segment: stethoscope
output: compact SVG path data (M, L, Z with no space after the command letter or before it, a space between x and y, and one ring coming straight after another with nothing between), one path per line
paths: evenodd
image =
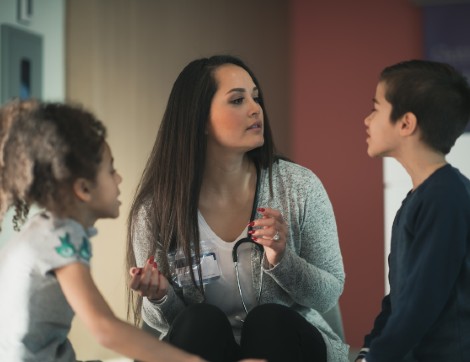
M252 240L250 231L254 228L251 226L248 227L247 237L241 239L236 242L232 250L232 260L234 265L238 288L242 304L245 311L248 315L248 309L244 300L243 294L240 282L238 264L238 249L241 244L246 243L253 243L259 250L263 254L264 250L263 246L257 243ZM255 214L256 214L258 198L260 183L260 173L258 165L256 163L256 171L257 175L256 184L255 196L253 201L252 210L250 218L250 225L254 220ZM262 281L263 273L261 273L261 280L260 285L262 285ZM261 286L259 290L258 300L261 292Z

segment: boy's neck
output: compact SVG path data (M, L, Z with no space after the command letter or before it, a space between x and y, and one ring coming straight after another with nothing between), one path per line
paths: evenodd
M447 164L447 162L444 154L437 152L426 147L418 149L415 149L404 157L398 157L396 158L403 166L411 178L413 189L414 190L420 185L437 170Z

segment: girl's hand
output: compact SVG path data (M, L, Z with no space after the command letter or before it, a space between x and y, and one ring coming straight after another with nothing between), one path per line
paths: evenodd
M129 271L132 278L129 283L129 287L140 294L142 297L146 297L150 300L160 300L166 296L169 284L167 279L160 272L153 256L151 256L142 268L132 267Z
M257 210L262 216L261 218L254 221L250 224L253 228L250 232L253 240L263 246L265 251L266 257L271 267L277 265L283 257L286 247L288 228L287 224L284 220L280 211L275 209L265 208L258 208Z

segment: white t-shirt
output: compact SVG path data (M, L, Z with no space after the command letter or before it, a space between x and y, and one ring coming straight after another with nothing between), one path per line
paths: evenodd
M68 362L75 361L75 354L67 337L70 329L74 313L69 305L55 276L54 270L74 262L80 262L88 265L91 258L91 245L88 238L96 233L96 229L85 230L79 223L69 219L57 219L47 212L42 212L32 217L23 227L0 251L0 285L2 289L0 301L0 361L15 361Z
M237 240L247 237L248 226L244 229L236 241L231 242L227 242L218 237L209 226L199 211L198 215L201 244L214 250L216 254L220 273L220 277L205 285L205 294L207 302L220 308L228 317L232 325L236 339L239 339L242 322L246 316L237 282L237 278L232 257L232 250ZM238 248L238 266L240 285L244 302L249 312L257 303L257 292L254 290L253 283L251 261L251 255L252 243L242 243Z

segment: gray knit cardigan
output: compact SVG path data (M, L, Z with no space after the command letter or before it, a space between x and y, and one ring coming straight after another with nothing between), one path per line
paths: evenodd
M332 206L321 181L309 170L294 163L280 160L273 165L273 177L272 181L273 195L270 196L268 174L266 170L261 170L258 207L267 207L280 210L289 227L286 250L281 262L269 270L265 260L256 247L252 246L252 262L253 288L257 291L261 288L259 304L276 303L292 307L321 332L326 343L329 362L337 362L348 361L348 346L332 330L319 313L324 313L335 306L343 290L345 277L342 258L338 240L336 224ZM154 303L145 298L143 302L142 317L147 324L160 332L160 338L164 337L176 316L187 304L203 302L203 296L193 286L181 289L176 286L170 286L167 296L161 303ZM143 265L149 256L149 252L154 241L150 226L153 221L148 218L147 206L143 205L134 221L133 244L138 265ZM162 252L157 243L156 262L161 262Z

